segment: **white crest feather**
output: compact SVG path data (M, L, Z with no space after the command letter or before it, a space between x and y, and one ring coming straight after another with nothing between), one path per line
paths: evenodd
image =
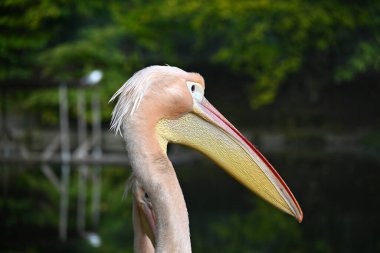
M118 100L116 104L112 113L111 125L110 129L122 135L122 128L124 120L128 117L134 114L141 102L148 88L149 88L157 74L164 74L187 73L184 71L176 67L172 67L167 65L168 66L151 66L143 69L137 72L114 94L110 100L110 102L114 101L118 96Z

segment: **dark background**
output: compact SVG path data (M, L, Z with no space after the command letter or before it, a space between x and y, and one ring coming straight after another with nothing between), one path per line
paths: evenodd
M81 78L94 69L102 70L104 76L97 88L84 88L88 109L94 91L100 93L104 152L123 152L123 138L107 133L113 104L107 104L110 97L133 73L146 66L168 64L202 74L206 81L206 97L217 108L258 147L283 177L297 198L304 212L304 220L301 224L260 200L204 157L175 166L189 210L193 252L380 252L379 208L377 203L380 198L380 158L380 85L380 1L232 1L228 0L200 1L87 1L41 0L36 1L1 1L0 6L0 29L1 153L2 159L11 148L8 141L11 134L13 143L23 143L28 149L40 151L50 138L59 131L59 112L58 85L64 83L69 86L69 106L70 128L75 136L78 115L76 104ZM68 238L66 242L61 242L57 234L59 194L41 172L39 164L9 164L0 162L0 252L132 252L131 196L123 199L126 182L130 172L128 166L103 166L99 227L91 223L89 206L87 210L86 230L97 232L102 240L101 247L93 247L76 232L77 171L74 165L71 173ZM173 155L192 153L185 148L174 147ZM53 164L53 170L59 175L59 164ZM87 122L91 125L91 116L88 111ZM117 149L109 148L114 141ZM86 201L90 207L90 195Z

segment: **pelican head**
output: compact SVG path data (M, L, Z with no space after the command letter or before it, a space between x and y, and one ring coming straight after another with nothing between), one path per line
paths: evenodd
M163 252L191 252L187 212L182 193L172 165L166 154L167 143L176 143L186 145L199 151L212 160L234 178L250 190L281 210L293 216L301 223L303 216L301 209L291 191L273 167L257 149L216 109L209 103L204 94L205 88L204 80L200 74L186 72L178 68L169 66L151 66L136 72L115 94L111 100L118 99L112 115L111 128L124 136L129 157L133 172L134 212L135 250Z

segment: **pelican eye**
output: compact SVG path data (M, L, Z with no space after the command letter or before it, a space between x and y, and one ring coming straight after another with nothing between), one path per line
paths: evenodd
M198 83L193 82L189 81L187 81L187 84L189 91L191 94L194 100L198 101L199 102L203 99L204 93L204 88Z
M145 192L144 197L146 198L144 199L149 199L149 195Z

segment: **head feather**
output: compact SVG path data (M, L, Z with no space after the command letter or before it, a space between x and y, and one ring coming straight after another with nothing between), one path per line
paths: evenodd
M186 74L186 72L176 67L166 66L151 66L141 70L137 72L114 94L110 100L110 103L118 98L117 102L112 113L111 125L110 129L122 135L122 128L124 120L128 117L132 116L139 106L146 92L150 86L158 76L166 75L181 74L181 75Z

